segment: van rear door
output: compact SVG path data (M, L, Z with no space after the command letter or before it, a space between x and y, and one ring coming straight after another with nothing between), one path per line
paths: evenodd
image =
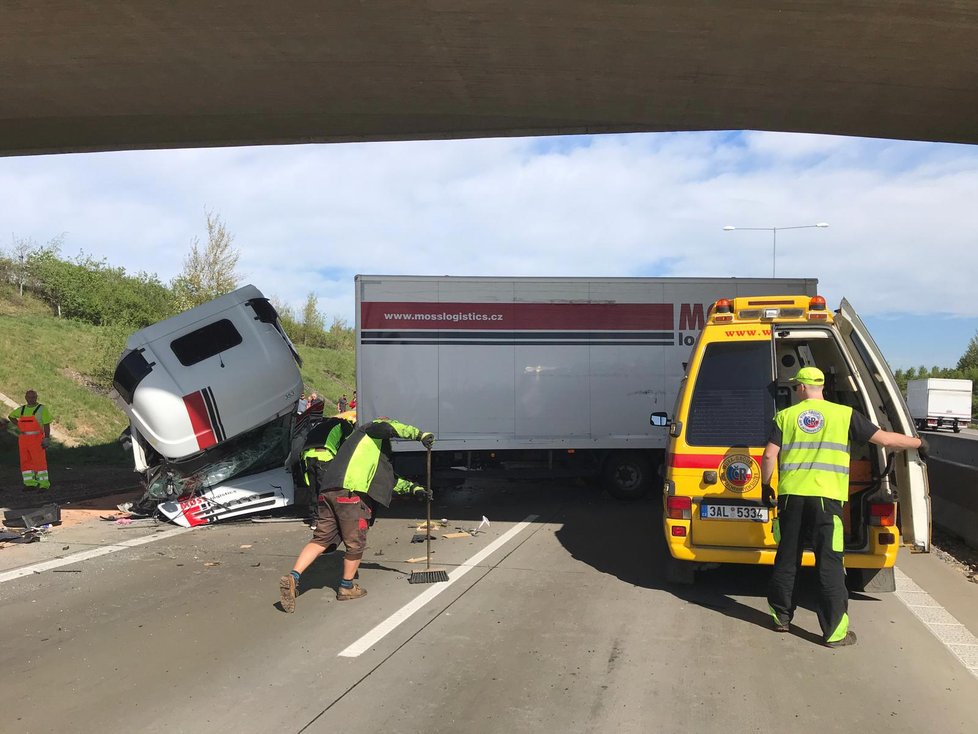
M867 389L876 392L876 408L884 429L909 435L917 435L908 407L882 354L863 323L847 300L843 299L835 318L835 322ZM901 519L901 533L905 542L924 552L929 551L931 522L929 488L926 468L914 449L904 452L897 452L894 462Z

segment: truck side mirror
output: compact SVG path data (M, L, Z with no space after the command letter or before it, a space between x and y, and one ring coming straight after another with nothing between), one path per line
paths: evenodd
M668 425L669 421L667 414L664 412L653 412L650 416L650 425L660 427L664 427Z

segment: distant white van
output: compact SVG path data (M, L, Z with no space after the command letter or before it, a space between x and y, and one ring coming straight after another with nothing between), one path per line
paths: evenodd
M292 505L294 494L291 469L306 431L309 415L296 416L296 407L301 394L300 357L282 328L276 310L256 287L249 285L141 330L130 337L114 374L115 402L129 417L135 470L143 474L149 496L162 501L158 511L176 523L191 527L242 514Z

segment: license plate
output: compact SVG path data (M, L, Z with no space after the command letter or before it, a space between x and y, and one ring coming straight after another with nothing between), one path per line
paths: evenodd
M738 520L760 522L767 522L769 518L769 508L757 506L745 506L710 504L701 504L700 509L700 518L706 520Z

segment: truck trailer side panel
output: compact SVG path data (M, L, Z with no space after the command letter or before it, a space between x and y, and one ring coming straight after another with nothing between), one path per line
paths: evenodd
M649 425L651 412L671 412L691 345L705 321L706 308L719 297L789 293L815 295L815 279L653 278L493 278L359 275L356 279L358 413L362 421L388 415L436 433L436 451L539 449L663 449L666 438L663 428Z

